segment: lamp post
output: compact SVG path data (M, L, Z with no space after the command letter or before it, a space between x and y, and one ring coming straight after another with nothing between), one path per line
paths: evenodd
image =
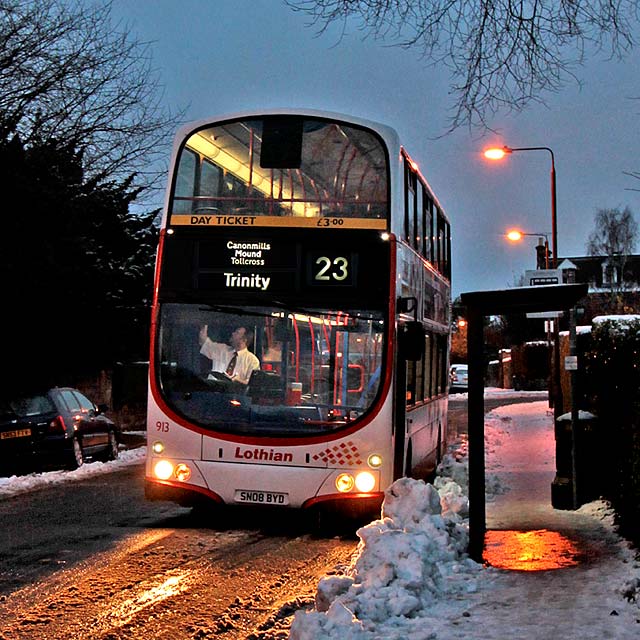
M504 146L501 148L492 148L485 150L484 155L487 158L493 160L499 160L514 152L525 151L538 151L540 150L549 152L551 159L551 171L550 175L551 181L551 199L552 253L553 268L557 268L557 259L558 255L557 244L557 222L556 199L556 178L554 152L548 147L525 147L515 148Z
M489 148L484 151L484 155L487 159L494 160L499 160L515 152L524 151L546 151L550 154L551 160L551 170L550 174L551 182L551 216L552 238L552 258L553 268L556 269L558 265L557 226L556 195L556 178L554 152L548 147L523 147L515 148L504 145L502 148ZM553 351L553 363L554 361L552 381L553 393L550 393L550 401L553 395L554 420L560 415L563 404L561 384L560 381L560 371L559 358L560 356L558 322L554 320L553 325L554 340Z
M544 268L549 270L549 249L548 234L544 232L535 233L523 232L516 229L512 229L505 234L506 238L512 242L520 242L524 236L531 236L538 237L541 241L544 236ZM541 268L538 259L537 261L536 268Z

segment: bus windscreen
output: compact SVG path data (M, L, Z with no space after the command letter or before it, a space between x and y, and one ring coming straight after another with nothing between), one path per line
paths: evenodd
M164 303L160 316L157 372L164 398L172 409L191 423L208 430L248 435L295 437L326 433L345 427L370 409L377 395L380 383L385 325L382 312L362 309L300 309L275 306L232 307L179 303Z

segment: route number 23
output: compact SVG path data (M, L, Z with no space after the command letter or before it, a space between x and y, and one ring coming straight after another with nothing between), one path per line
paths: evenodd
M349 264L347 258L343 257L330 258L325 256L322 256L316 259L315 264L319 266L319 268L315 275L315 280L324 281L328 281L332 280L339 281L343 281L349 277Z

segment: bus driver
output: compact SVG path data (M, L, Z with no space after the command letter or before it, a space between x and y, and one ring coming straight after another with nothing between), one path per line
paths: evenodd
M228 344L212 341L208 336L208 325L203 325L199 333L200 353L212 361L212 372L224 375L227 379L247 385L252 373L260 368L259 359L247 349L253 339L253 332L244 326L237 327L231 335Z

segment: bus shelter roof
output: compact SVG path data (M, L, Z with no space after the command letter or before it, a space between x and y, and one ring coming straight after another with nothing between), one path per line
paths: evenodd
M501 290L477 291L461 293L461 302L470 309L477 311L481 315L496 315L512 313L527 313L564 310L572 308L583 297L587 295L588 286L585 282L575 284L563 284L520 287Z

